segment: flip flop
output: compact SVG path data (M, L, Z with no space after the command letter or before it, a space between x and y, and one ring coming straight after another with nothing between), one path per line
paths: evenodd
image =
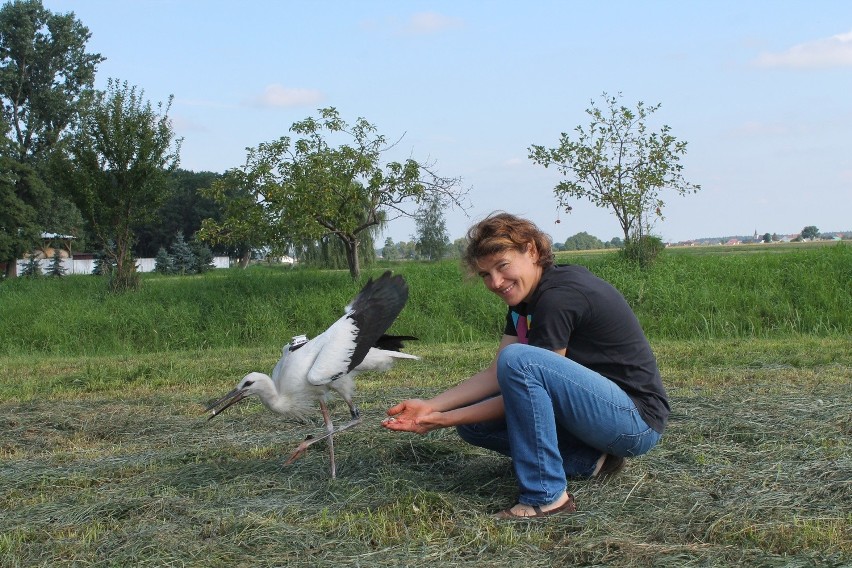
M562 513L569 513L577 511L573 495L568 493L568 498L563 505L547 511L542 510L540 506L536 505L532 505L534 515L519 515L512 512L511 508L506 509L495 514L493 518L497 520L524 520L547 517Z
M599 472L593 477L600 479L604 479L613 476L620 472L626 466L626 458L607 454Z

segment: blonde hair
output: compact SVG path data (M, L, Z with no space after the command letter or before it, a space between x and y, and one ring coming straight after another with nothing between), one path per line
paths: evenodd
M467 234L467 246L462 260L471 273L477 273L477 261L484 257L510 250L524 252L529 244L535 246L538 253L537 265L546 268L553 265L552 239L531 221L505 212L497 212L491 214L486 218L470 228Z

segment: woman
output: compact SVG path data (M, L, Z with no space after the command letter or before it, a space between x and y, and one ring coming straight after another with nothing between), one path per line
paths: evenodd
M554 266L550 238L531 222L507 213L494 214L469 229L465 263L482 278L484 284L508 305L505 331L491 366L429 400L410 399L391 407L383 424L387 429L424 434L433 429L455 426L464 441L511 456L520 491L518 504L495 515L501 519L536 517L575 511L574 498L567 490L567 478L611 475L622 468L626 458L646 453L661 439L670 409L654 355L635 315L619 291L581 266Z

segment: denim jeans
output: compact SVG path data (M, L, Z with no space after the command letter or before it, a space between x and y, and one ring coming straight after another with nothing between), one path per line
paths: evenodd
M523 344L511 344L501 351L497 363L497 374L505 409L505 420L460 426L456 429L466 442L511 456L520 489L519 503L531 505L542 505L554 502L566 488L568 477L590 477L603 453L624 457L638 456L648 451L659 441L661 435L647 425L630 397L609 379L567 358L548 350Z

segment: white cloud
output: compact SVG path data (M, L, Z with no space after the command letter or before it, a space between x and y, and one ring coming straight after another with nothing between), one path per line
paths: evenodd
M204 132L209 129L203 124L182 115L176 114L170 117L172 125L175 131L182 132L193 131L200 132Z
M789 135L791 130L788 125L777 123L768 123L756 121L747 121L738 126L733 129L732 134L737 137L744 136L748 137L753 136L778 136Z
M462 20L446 16L433 12L420 12L412 15L402 28L402 32L409 35L427 35L441 32L446 30L459 28L464 25Z
M266 87L261 95L253 98L250 102L252 105L262 107L293 107L313 105L318 103L323 100L324 96L320 91L311 89L285 87L278 84L271 84Z
M852 31L796 45L785 51L773 53L769 52L762 53L752 62L759 67L777 67L803 69L814 68L824 68L852 66Z
M504 165L508 167L516 167L523 166L527 164L527 160L519 158L510 158L504 162Z

